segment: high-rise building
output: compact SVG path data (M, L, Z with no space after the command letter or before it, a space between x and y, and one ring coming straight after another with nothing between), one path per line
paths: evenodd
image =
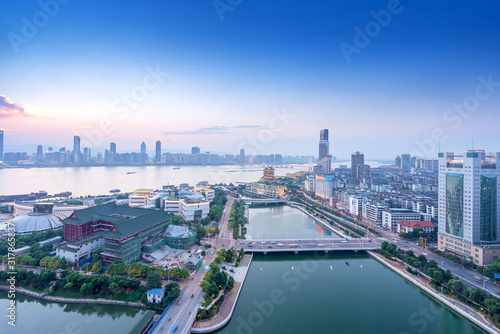
M398 155L395 159L395 168L400 169L401 169L402 165L401 156Z
M81 152L80 147L80 137L78 136L74 136L74 142L73 155L73 159L74 163L80 163L80 156Z
M37 151L36 160L38 162L43 162L43 149L42 145L38 145L37 147Z
M483 151L472 150L457 154L450 152L439 153L439 193L438 236L438 248L443 251L452 252L477 265L484 265L494 262L500 253L500 217L498 213L499 209L500 190L499 175L500 152L487 154Z
M156 141L155 163L161 163L161 141L160 140Z
M110 144L110 151L114 154L116 154L116 143L112 142Z
M87 164L91 162L91 148L89 147L84 147L83 156L83 162Z
M244 163L245 161L245 149L241 148L243 149L240 149L239 161L240 163Z
M351 175L356 176L357 176L358 170L358 166L363 166L364 164L364 154L357 151L358 152L352 153L351 158Z
M140 154L144 155L145 153L146 155L146 146L145 142L142 142L140 146Z
M3 161L4 147L4 131L2 130L0 130L0 161Z
M199 147L192 147L191 150L191 154L199 154L201 152Z
M402 165L402 169L405 170L410 170L411 168L411 155L409 154L403 154L401 155Z
M320 130L319 152L319 155L318 160L322 160L325 156L329 155L329 134L328 129L327 129Z

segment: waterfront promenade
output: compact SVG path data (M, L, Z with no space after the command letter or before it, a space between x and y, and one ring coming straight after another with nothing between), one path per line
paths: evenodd
M226 296L219 312L214 318L195 322L191 331L191 333L209 333L221 328L228 323L232 316L241 291L252 260L252 255L247 254L241 262L239 267L236 268L233 276L235 283L233 288Z
M419 288L432 296L459 314L478 326L490 333L496 334L500 334L500 330L496 328L483 317L480 313L460 302L437 292L428 285L428 280L422 277L409 274L403 264L385 259L381 254L369 251L368 254L375 259L384 265L411 282Z

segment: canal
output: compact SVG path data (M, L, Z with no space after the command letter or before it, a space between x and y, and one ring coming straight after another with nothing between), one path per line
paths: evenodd
M270 239L299 239L322 238L341 238L339 236L315 221L314 219L297 209L284 205L272 206L250 208L249 213L249 223L251 236L253 240Z
M57 334L96 333L128 333L142 317L144 310L132 307L113 305L83 304L72 304L48 302L18 293L16 295L16 327L8 326L7 310L10 300L7 295L7 291L0 291L0 309L4 313L0 319L0 333L5 334L17 334L26 333L47 334L52 333Z
M335 333L348 334L361 333L408 334L413 333L468 334L484 332L369 256L365 253L344 252L332 254L281 254L255 255L231 321L217 333L233 334L316 333Z

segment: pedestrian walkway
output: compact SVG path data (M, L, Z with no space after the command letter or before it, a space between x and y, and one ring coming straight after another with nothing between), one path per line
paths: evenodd
M207 333L223 327L231 318L248 271L252 259L252 255L245 255L239 266L235 271L234 277L235 281L233 289L226 295L223 303L218 314L214 318L195 322L192 329L192 333Z
M397 272L402 276L408 279L422 289L426 291L451 308L461 314L472 322L473 322L492 333L500 333L498 329L494 328L492 324L483 317L482 314L456 300L445 295L439 293L429 286L429 281L423 277L411 275L406 270L405 266L401 263L385 259L382 255L375 252L369 252L370 255L386 265L390 268Z

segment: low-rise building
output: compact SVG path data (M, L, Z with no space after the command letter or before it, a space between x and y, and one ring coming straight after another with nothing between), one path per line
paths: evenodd
M413 221L403 220L397 223L397 232L400 233L411 233L415 231L421 231L425 234L435 233L437 227L436 225L429 221Z
M147 301L150 303L161 303L164 297L165 291L164 289L160 289L156 288L157 289L152 289L148 291L147 292Z
M196 241L196 233L190 230L185 226L169 225L166 231L163 236L166 237L166 244L170 247L180 249L187 249L191 247Z
M397 230L397 223L402 220L413 221L419 221L427 219L422 219L422 213L410 211L410 210L399 208L390 208L382 211L382 226L387 229L395 231Z

